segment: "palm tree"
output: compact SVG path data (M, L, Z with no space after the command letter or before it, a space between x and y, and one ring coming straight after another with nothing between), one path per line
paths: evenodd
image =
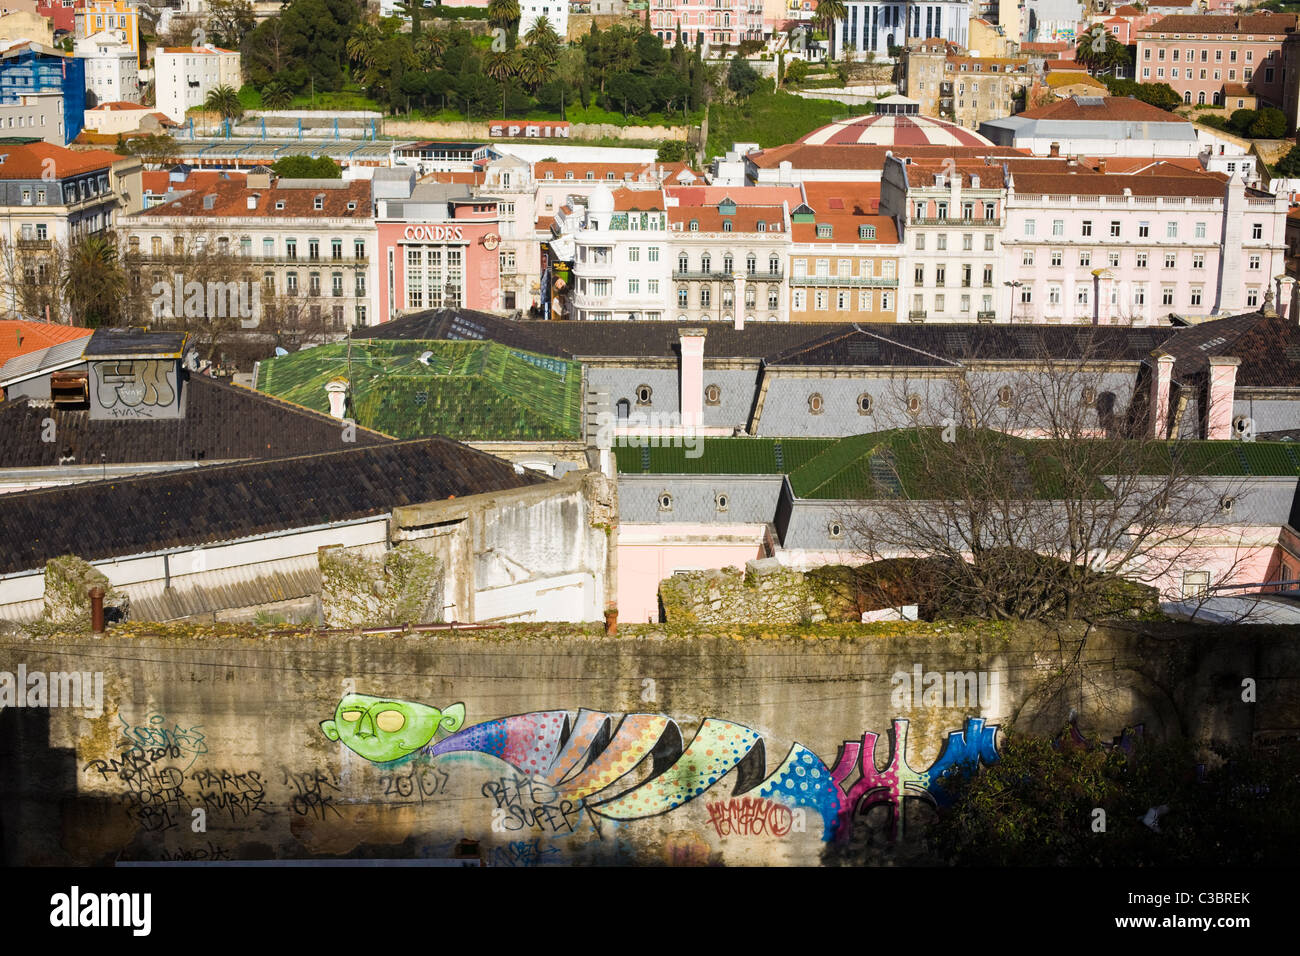
M376 49L383 40L382 31L372 23L363 22L356 26L346 43L346 51L350 60L364 67L372 65Z
M847 15L847 10L843 0L818 0L816 12L816 19L820 26L826 31L828 38L828 60L834 60L834 46L835 26L838 21L844 20Z
M520 20L521 13L518 0L489 0L488 9L488 19L490 24L495 27L509 28Z
M272 80L265 85L261 91L261 98L263 106L268 109L275 110L282 109L288 106L293 98L293 93L284 84L277 80Z
M502 118L505 119L506 107L506 100L509 87L509 81L518 71L518 59L515 51L511 50L489 52L485 60L485 72L489 77L502 84Z
M553 57L558 53L561 43L561 39L547 17L543 15L536 18L532 25L525 35L525 42L532 47L537 47Z
M127 292L127 280L118 256L117 245L110 234L86 236L70 249L66 268L60 282L63 293L72 309L73 317L87 327L92 328L113 321Z
M555 77L555 65L554 58L543 48L539 46L528 46L522 52L519 63L519 75L531 90L535 90Z
M427 70L433 70L439 64L449 45L449 39L444 32L434 29L429 29L421 33L416 43L416 50L421 62L421 66Z
M237 92L232 86L224 85L210 90L204 104L205 110L218 113L225 120L237 119L242 116L244 111Z
M1076 61L1087 67L1090 75L1102 74L1107 75L1113 72L1115 68L1126 65L1129 61L1129 54L1127 49L1111 31L1107 30L1103 24L1097 22L1079 38L1076 50Z

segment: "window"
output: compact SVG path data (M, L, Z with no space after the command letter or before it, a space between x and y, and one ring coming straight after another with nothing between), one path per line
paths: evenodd
M1081 225L1081 236L1088 237L1092 236L1092 220L1084 220Z
M1034 250L1024 250L1022 254L1022 265L1028 267L1034 265Z
M1202 303L1202 287L1192 287L1190 294L1190 304L1193 306L1200 306Z
M1032 304L1033 297L1032 286L1021 286L1020 295L1020 302L1023 304Z
M711 257L707 252L701 256L701 272L706 273L711 273Z
M772 255L769 259L769 276L780 276L780 261L777 255Z
M919 250L925 250L925 233L918 233L916 236L916 244L915 248Z
M757 270L757 260L755 254L749 253L746 258L746 273L751 276L755 274Z
M815 310L820 311L828 310L828 297L825 291L819 290L814 293L814 306Z
M937 236L936 247L937 250L943 251L947 249L947 234L940 234Z
M1185 571L1183 575L1182 588L1182 598L1187 599L1196 599L1209 596L1210 571Z
M1034 236L1036 231L1036 221L1031 219L1025 221L1024 228L1024 235L1028 237Z
M700 307L703 308L707 308L711 306L711 287L705 286L700 289L699 297Z
M824 408L824 401L821 393L813 393L808 396L807 402L810 414L821 414Z
M1251 270L1259 270L1261 267L1261 257L1257 254L1249 256L1248 267Z
M990 233L984 235L984 251L994 251L994 235Z
M1163 286L1161 294L1162 296L1162 305L1167 306L1172 306L1174 302L1174 288L1170 286Z
M688 257L685 253L679 254L677 265L677 271L680 273L685 273L689 271L689 266Z
M1263 226L1261 222L1256 222L1252 223L1251 232L1251 238L1255 240L1263 239Z
M973 236L970 234L963 234L962 239L962 245L963 251L972 251L973 247Z
M1048 292L1048 302L1052 305L1059 305L1061 302L1061 290L1059 286L1050 286Z
M863 393L857 397L857 407L860 415L869 415L873 413L874 407L874 401L872 396L868 393Z
M1060 267L1062 264L1062 258L1063 254L1061 250L1051 250L1051 266L1056 267Z
M656 295L660 292L660 284L658 279L647 279L647 294Z
M1204 270L1205 258L1204 254L1196 253L1198 254L1193 254L1192 261L1192 266L1193 270Z
M640 280L636 278L627 279L628 295L638 295L640 290Z
M1079 257L1079 266L1082 268L1087 268L1091 266L1091 250L1085 250L1080 252Z
M859 311L871 311L873 307L873 293L869 290L863 290L859 292L858 303L858 307Z
M792 310L801 312L806 310L806 294L804 290L801 289L792 291Z
M637 405L642 406L650 405L652 400L652 390L650 386L642 384L637 386L634 392Z
M1064 236L1064 220L1057 220L1053 220L1052 229L1052 236Z
M695 232L699 231L699 224L697 220L691 220L689 224L689 231Z
M1164 259L1164 269L1175 269L1177 265L1177 257L1176 253L1166 253Z
M828 524L828 533L830 538L837 539L843 537L843 527L841 523L837 521L833 521Z
M657 499L660 511L671 511L673 503L672 495L665 491L660 493Z
M1195 238L1200 239L1206 238L1206 223L1202 221L1195 224L1194 231Z
M1253 308L1257 307L1259 302L1259 294L1258 289L1251 289L1247 291L1246 302L1246 306Z
M639 262L640 258L640 248L635 246L628 248L628 262Z
M941 287L946 285L946 266L940 265L935 268L935 284Z
M684 287L680 287L677 291L677 295L678 307L684 309L688 307L689 303L689 293L688 289Z
M875 239L875 228L877 227L864 225L859 227L859 238L865 240Z
M1148 253L1144 252L1138 252L1136 255L1136 267L1140 269L1145 269L1148 265Z
M984 220L991 220L995 218L996 212L996 204L992 201L987 201L983 202Z
M1121 234L1121 223L1118 221L1111 221L1110 226L1109 233L1112 238L1118 238Z
M925 283L925 269L923 265L917 265L914 270L914 284L918 286L923 286Z
M728 510L729 504L728 496L724 493L717 493L715 496L715 509L720 512L724 512Z
M919 414L922 406L921 397L917 394L911 394L906 400L906 407L908 412L913 415Z

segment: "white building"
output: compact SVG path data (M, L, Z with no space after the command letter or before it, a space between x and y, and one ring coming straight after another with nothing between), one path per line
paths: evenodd
M907 40L939 38L966 46L971 4L966 0L939 0L935 2L908 3L883 0L868 0L868 2L846 2L846 17L838 26L839 36L835 45L836 54L847 47L860 53L871 52L880 57L888 56L889 46L905 47Z
M545 16L552 27L562 40L566 37L569 8L568 0L523 0L519 3L521 15L518 34L522 37L529 31L539 17Z
M76 40L75 55L85 60L88 109L103 103L122 102L140 102L140 86L138 56L122 30L105 30L88 37Z
M154 63L157 109L175 122L183 124L187 109L203 105L210 91L220 86L229 86L237 90L242 86L240 53L210 46L159 48L155 55Z

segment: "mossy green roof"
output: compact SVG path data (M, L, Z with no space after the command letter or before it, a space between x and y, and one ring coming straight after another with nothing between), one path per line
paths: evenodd
M834 439L704 438L695 458L688 457L686 448L650 448L620 447L614 450L620 474L787 474L796 497L807 499L849 500L870 498L879 493L877 481L888 484L916 480L923 484L917 439L922 433L913 429L900 429ZM1154 475L1168 472L1172 454L1180 455L1180 469L1193 475L1235 477L1258 476L1300 477L1300 445L1284 442L1186 441L1162 443L1133 443L1130 453L1107 451L1106 460L1143 460L1141 472ZM1006 444L1012 458L1023 466L1024 488L1036 497L1049 498L1064 485L1063 469L1070 466L1047 454L1045 442L982 431L982 440Z
M458 440L574 440L582 438L582 380L580 364L487 342L399 340L356 340L349 342L324 345L264 361L259 367L257 389L318 411L328 412L327 382L340 377L351 380L351 412L358 424L404 439L440 434Z

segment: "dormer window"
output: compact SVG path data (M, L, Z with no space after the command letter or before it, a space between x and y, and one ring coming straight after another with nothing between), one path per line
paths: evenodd
M756 231L761 233L766 231L766 222L763 220L758 220L756 223Z
M587 171L586 176L586 180L594 180L594 173L591 171Z
M545 175L545 179L549 181L554 179L554 173L551 171L547 171Z
M574 180L574 175L572 171L566 171L566 177L565 175L566 180Z
M865 240L872 240L876 238L876 230L874 226L866 225L859 226L859 238Z
M606 177L607 181L614 181L616 177L614 172L610 171L611 172L607 172Z
M728 219L729 220L724 220L722 226L723 232L732 232L732 221Z
M324 194L317 194L313 200L313 209L318 211L323 210L324 202Z
M689 224L689 231L695 232L699 231L699 224L698 220L691 220Z
M832 238L832 226L828 224L818 224L816 227L816 237L826 239Z
M346 207L348 211L355 211L357 205L355 201L348 202Z
M275 208L277 211L281 211L285 209L285 204L283 200L275 202Z

